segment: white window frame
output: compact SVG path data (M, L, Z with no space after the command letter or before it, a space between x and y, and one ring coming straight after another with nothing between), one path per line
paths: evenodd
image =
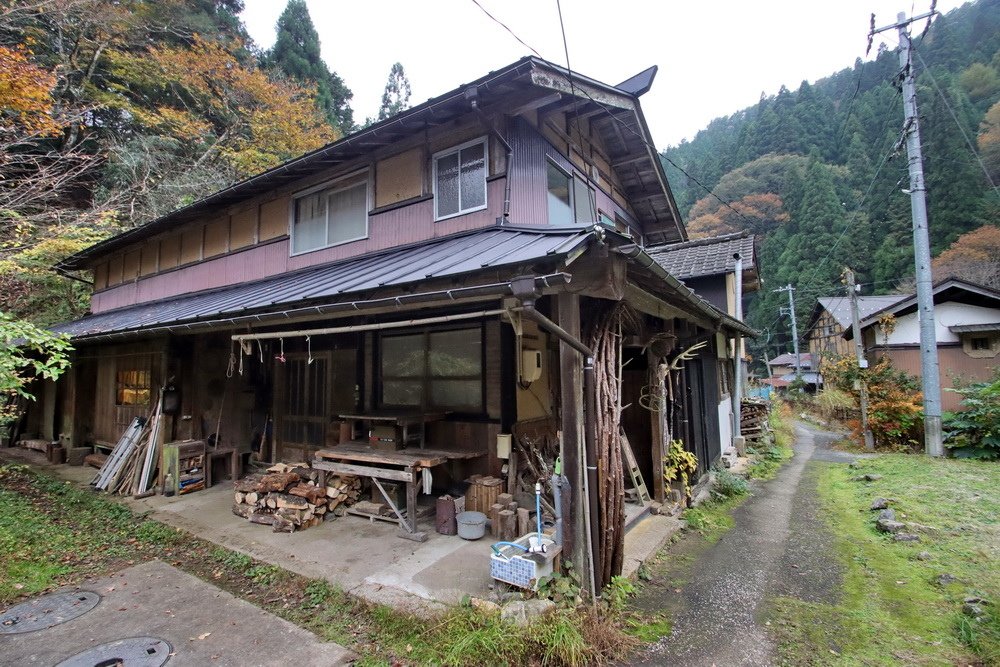
M547 165L553 166L568 178L569 184L570 214L571 220L569 225L581 226L600 222L600 214L596 200L596 188L591 184L590 179L573 168L568 169L564 167L554 158L550 155L546 155ZM597 220L580 222L578 210L578 186L585 189L588 197L587 204L587 213L591 213L591 206ZM546 191L548 196L548 186L546 182ZM549 219L549 225L554 224ZM548 172L546 170L546 181Z
M490 173L489 144L487 136L483 136L432 154L432 183L434 198L434 207L435 221L445 220L477 211L483 210L488 207L488 184ZM484 165L485 169L483 185L484 203L480 206L467 209L461 209L461 174L459 178L459 211L442 216L438 211L438 163L439 159L458 153L465 149L482 143L484 150ZM459 167L461 170L461 160L459 156Z
M332 179L292 194L289 201L289 256L297 256L362 240L369 238L370 230L369 213L372 207L372 175L370 169L361 169ZM365 204L365 227L363 235L327 244L313 248L295 251L295 228L296 204L299 199L324 191L333 194L351 189L363 183L366 189ZM362 174L366 176L363 180L356 178Z

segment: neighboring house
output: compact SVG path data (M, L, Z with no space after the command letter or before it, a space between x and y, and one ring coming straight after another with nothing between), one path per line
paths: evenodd
M843 337L844 331L852 327L852 319L850 299L845 297L822 297L818 299L809 320L808 331L808 350L817 361L816 369L820 369L823 357L847 355L854 355L853 345ZM863 319L905 298L905 295L890 295L886 296L857 296L859 319Z
M935 330L939 362L939 371L942 390L952 388L963 382L987 380L993 376L1000 361L1000 292L958 279L947 279L933 286ZM870 315L861 322L862 337L867 358L871 364L883 356L889 358L895 368L919 377L921 373L920 336L916 295L911 295ZM946 411L960 408L960 395L950 391L942 391L942 406ZM886 327L881 324L891 315L891 326ZM849 328L843 336L852 341L852 333Z
M712 305L733 317L738 317L742 310L737 310L737 299L745 300L746 295L760 288L759 269L754 236L748 232L732 234L666 245L648 247L648 252L667 272L679 279ZM727 341L721 332L715 346L718 351L719 383L718 426L720 443L731 443L734 432L734 387L736 359L745 360L745 347L740 340L740 351L735 351L736 340ZM737 295L736 264L739 258L742 262L741 294ZM741 361L745 388L748 367L745 361Z
M771 376L786 379L792 379L785 376L790 376L794 377L796 369L799 368L803 374L814 371L811 354L807 352L800 352L798 359L794 353L784 353L772 359L767 362Z
M60 263L59 270L93 274L92 315L57 328L74 339L73 366L29 416L29 429L67 443L114 443L134 417L148 415L163 386L173 385L180 405L164 419L165 440L204 437L245 451L260 448L268 460L301 461L338 440L341 421L365 423L342 415L418 414L427 446L456 455L433 471L435 489L445 492L474 473L502 476L507 452L498 436L540 421L559 444L572 486L571 519L582 528L584 449L595 420L582 411L596 385L584 368L587 334L596 316L622 301L636 314L616 339L627 362L621 394L625 429L653 496L663 500L663 443L677 437L698 455L700 471L708 471L722 449L707 417L719 402L719 360L729 338L754 332L694 293L647 254L645 245L686 241L685 232L637 99L650 87L655 69L611 87L531 56L294 160L79 252ZM702 340L710 344L658 389L656 368ZM641 407L650 387L669 398L666 414ZM575 541L574 562L581 562L582 539Z

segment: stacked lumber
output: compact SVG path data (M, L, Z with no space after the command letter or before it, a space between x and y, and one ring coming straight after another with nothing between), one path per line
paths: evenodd
M740 427L741 435L745 437L749 445L758 446L762 444L769 434L768 418L769 408L767 403L755 400L743 400L741 404Z
M126 429L111 454L102 464L97 475L92 483L97 489L122 495L146 496L152 491L160 457L162 426L161 402L158 400L149 418L144 420L140 417L135 418Z
M266 473L249 475L235 483L233 514L244 518L253 523L271 525L274 532L293 532L318 525L328 516L341 516L347 507L357 502L361 492L361 480L357 477L345 475L330 476L324 480L320 471L309 468L307 463L297 464L278 464L267 469Z

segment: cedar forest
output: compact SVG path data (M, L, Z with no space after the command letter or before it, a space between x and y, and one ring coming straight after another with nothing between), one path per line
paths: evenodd
M355 123L349 87L319 56L319 38L303 0L290 0L278 22L275 46L265 51L254 45L240 19L241 0L0 0L0 311L42 326L82 316L87 309L87 284L51 271L56 261L116 232L144 223L228 185L409 107L409 86L402 64L392 66L377 118ZM767 345L770 357L789 346L788 319L777 315L787 296L770 291L789 282L796 287L797 310L802 322L818 296L844 294L840 274L845 265L854 269L867 294L912 289L913 259L905 155L898 143L903 123L896 52L875 42L873 58L793 91L785 88L728 117L715 119L693 139L662 152L665 169L692 238L749 230L758 235L764 288L750 301L748 322L764 333L751 349L757 357ZM916 64L936 280L953 274L1000 288L1000 202L995 185L1000 177L1000 0L977 0L938 18L924 35L915 25Z

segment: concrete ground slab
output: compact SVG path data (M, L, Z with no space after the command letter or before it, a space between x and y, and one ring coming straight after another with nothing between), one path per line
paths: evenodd
M212 665L221 666L269 665L326 666L350 664L354 658L352 653L338 644L323 641L311 633L161 561L153 561L129 568L105 579L85 583L79 588L99 593L103 598L94 609L71 621L46 629L18 635L0 635L0 663L8 665L53 665L98 645L130 637L154 636L167 641L172 646L171 667Z
M636 576L641 565L656 556L672 537L676 533L684 526L682 520L675 516L659 515L650 515L641 520L626 533L624 543L623 570L621 575L630 578Z

